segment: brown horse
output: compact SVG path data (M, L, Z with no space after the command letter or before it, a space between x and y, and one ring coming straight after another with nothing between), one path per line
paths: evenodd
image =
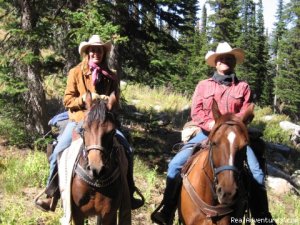
M246 147L249 141L248 133L246 125L253 117L254 104L251 104L241 118L231 113L221 114L215 101L213 101L212 110L215 121L215 124L208 137L208 142L206 147L199 150L188 162L183 171L183 184L179 204L179 216L185 225L198 225L219 224L226 225L231 224L231 214L237 199L239 188L239 174L243 166L246 156Z
M116 225L119 219L119 224L131 224L130 199L126 177L127 161L124 151L117 142L115 138L116 126L116 120L114 115L111 111L116 101L115 94L111 95L108 100L99 99L94 101L89 93L86 98L87 113L84 120L82 132L83 146L77 163L71 187L72 217L75 225L83 225L86 217L98 215L98 224L109 225ZM120 210L118 220L117 218L117 211Z

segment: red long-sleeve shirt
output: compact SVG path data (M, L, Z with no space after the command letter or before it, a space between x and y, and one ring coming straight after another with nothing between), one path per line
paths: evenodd
M192 100L191 116L194 123L202 129L210 131L209 123L213 121L213 117L211 108L213 99L217 101L219 109L222 114L229 112L233 112L239 115L243 114L251 102L251 91L249 85L243 81L239 81L235 83L230 86L222 85L218 83L211 78L204 80L200 81L196 87Z

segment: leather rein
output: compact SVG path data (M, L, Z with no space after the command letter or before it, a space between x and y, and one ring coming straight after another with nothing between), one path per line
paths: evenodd
M198 157L191 165L187 172L184 174L182 174L183 182L183 184L192 201L197 207L199 209L209 218L217 217L227 215L232 212L233 212L233 210L232 206L236 203L235 201L230 204L226 204L210 205L203 201L193 187L188 178L188 176L192 169L198 161L199 157ZM215 168L212 155L213 147L212 143L209 143L209 156L208 154L210 166L213 174L213 181L210 181L210 185L214 196L216 196L215 189L215 187L218 181L217 179L217 175L222 172L227 170L231 170L236 173L239 174L239 170L234 166L230 165L226 165ZM234 121L228 121L224 123L224 124L233 125L239 125ZM215 131L220 128L223 125L222 123Z

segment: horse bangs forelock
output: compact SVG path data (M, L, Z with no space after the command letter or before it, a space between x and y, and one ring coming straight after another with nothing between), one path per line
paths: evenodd
M102 100L95 100L88 114L87 120L88 126L91 126L93 122L99 122L101 124L105 121L106 115L106 101Z

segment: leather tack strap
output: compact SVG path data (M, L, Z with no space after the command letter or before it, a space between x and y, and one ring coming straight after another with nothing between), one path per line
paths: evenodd
M189 195L191 199L197 207L198 208L208 217L210 218L219 216L223 216L228 214L232 212L234 210L230 207L233 206L235 202L229 205L220 204L216 206L209 205L202 200L196 192L195 190L188 179L188 178L185 174L183 177L183 183L184 187Z

